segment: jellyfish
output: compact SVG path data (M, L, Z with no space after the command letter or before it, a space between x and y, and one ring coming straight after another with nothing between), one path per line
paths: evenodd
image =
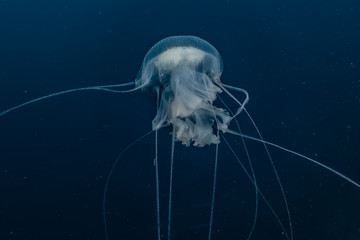
M104 188L103 203L103 212L105 231L105 238L109 240L106 211L108 185L116 165L126 151L149 135L155 133L155 138L154 142L155 150L154 162L156 179L156 217L157 239L161 240L164 227L161 223L160 215L160 199L158 151L158 131L171 128L171 148L169 177L169 187L167 208L166 235L168 240L172 238L172 215L174 154L175 144L181 144L190 148L200 148L210 145L215 145L214 165L209 219L207 224L208 240L213 238L213 227L219 155L219 147L221 143L225 145L239 164L254 187L255 197L255 205L253 221L246 239L251 239L257 222L259 201L263 201L273 215L287 240L291 240L295 238L291 216L284 188L268 147L276 148L299 157L327 170L360 189L360 184L334 169L314 159L264 139L258 127L246 107L249 101L249 93L244 89L221 82L221 77L223 70L222 58L216 48L206 41L198 37L192 36L172 36L159 41L149 50L144 59L135 81L121 84L105 85L79 88L61 91L37 98L0 112L0 117L25 106L57 96L82 91L102 91L123 94L142 91L156 94L156 112L151 124L151 131L138 138L123 149L109 171ZM257 182L255 173L245 140L257 142L263 146L279 187L287 216L287 224L283 222ZM228 134L241 139L245 150L250 170L245 167L237 152L227 139ZM241 114L249 119L257 135L253 136L244 134L237 119ZM231 109L223 97L224 94L237 105L237 109ZM234 95L242 94L238 97Z

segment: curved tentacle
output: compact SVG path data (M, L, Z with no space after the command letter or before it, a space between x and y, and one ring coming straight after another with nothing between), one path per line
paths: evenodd
M233 115L231 119L233 119L237 116L245 109L245 105L249 102L249 96L248 92L244 89L224 84L218 81L216 81L216 82L220 88L228 94L236 103L240 105L240 106L237 110L235 114L236 115ZM240 92L244 94L245 95L245 99L242 103L227 90L226 88L229 88L238 92Z
M273 170L273 172L279 185L283 200L284 200L285 207L287 214L289 222L290 235L290 239L293 240L293 232L292 221L290 212L289 207L284 189L277 170L270 153L265 143L263 143L263 145L267 154L268 158ZM247 110L246 111L245 105L249 99L247 94L246 93L247 98L245 99L244 103L242 103L235 98L225 87L222 87L223 90L240 105L240 107L234 117L238 114L239 114L243 109L246 114L250 120L252 124L260 138L260 139L264 140L263 139L262 135L255 122ZM235 87L228 85L226 85L226 87L240 92L243 92L248 93L246 91L240 88Z
M258 191L260 196L261 196L265 203L268 207L274 216L278 223L282 229L286 238L289 240L289 237L286 230L279 217L276 213L272 206L264 195L259 187L257 187L257 191ZM226 144L230 150L233 154L235 158L238 162L245 173L248 177L250 181L254 184L255 184L254 180L251 177L249 173L246 169L244 165L242 163L232 147L225 137L221 132L221 136L224 140Z
M258 205L259 201L258 196L258 187L255 173L250 156L245 140L243 137L241 137L242 143L244 147L245 151L249 164L253 180L252 180L255 190L255 210L253 222L251 229L248 235L247 240L249 240L254 232L257 221L258 213ZM221 97L222 96L218 96L219 99L226 108L230 113L232 115L234 115L232 111L228 106L223 100ZM235 118L234 118L237 128L240 133L242 132L238 120Z
M120 91L122 90L115 90L111 88L126 87L131 86L136 84L133 82L129 82L129 83L110 85L97 86L89 87L78 88L66 90L54 93L48 95L33 99L8 109L0 112L0 117L1 117L10 112L28 105L34 103L57 96L61 95L80 91L95 90L100 91L104 91L118 93L123 93L132 92L140 89L144 86L139 86L133 89Z
M234 135L241 136L247 139L255 141L274 147L287 152L295 155L299 157L307 160L331 172L357 187L360 188L360 183L355 182L354 180L350 178L330 167L311 158L299 153L281 146L274 143L269 142L262 139L260 139L241 133L239 133L235 131L229 129L228 132Z
M149 135L154 131L152 130L138 138L125 147L120 153L114 162L108 174L105 185L104 189L103 198L103 218L104 223L105 235L106 240L108 240L108 231L106 215L106 198L108 190L110 179L117 164L121 158L126 152L127 150L143 139Z

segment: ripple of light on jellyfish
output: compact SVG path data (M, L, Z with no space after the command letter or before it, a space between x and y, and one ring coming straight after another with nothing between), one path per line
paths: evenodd
M239 231L239 236L244 236L244 239L251 239L256 233L256 227L259 220L259 206L264 205L272 215L274 220L279 228L279 238L291 240L297 236L285 190L271 154L271 147L297 156L329 171L356 187L360 187L358 183L343 174L320 162L289 149L265 140L251 115L245 107L249 101L249 95L246 90L222 83L220 79L223 69L223 65L221 57L217 50L209 43L197 37L191 36L177 36L166 38L154 45L146 55L135 81L127 83L79 88L58 92L34 99L1 112L0 117L33 103L61 95L90 90L122 94L144 90L157 95L156 110L152 123L152 130L125 146L111 168L104 184L103 203L102 203L105 233L105 239L111 239L107 207L108 195L108 187L115 168L117 164L128 150L151 135L155 135L154 146L154 155L147 160L154 163L155 179L155 202L156 216L154 220L156 224L156 236L158 240L166 238L171 239L173 235L174 216L173 212L174 176L174 165L176 166L176 152L175 145L182 144L188 149L205 147L213 150L211 191L209 193L208 222L205 226L208 240L215 239L220 227L216 227L216 209L222 207L216 205L217 194L218 166L219 160L226 161L219 156L219 147L220 143L231 154L234 161L238 164L242 174L246 176L249 182L253 185L255 202L250 226ZM259 144L263 150L272 172L272 176L276 181L279 194L278 202L282 202L283 209L274 208L273 199L269 200L262 186L257 181L256 170L253 166L254 160L246 145L254 141ZM161 201L159 165L158 156L159 150L158 134L159 130L169 131L170 126L171 131L170 163L167 198L167 202ZM242 134L248 129L242 129L238 119L241 116L248 119L255 135ZM240 138L241 145L234 146L228 139L229 136ZM231 109L231 101L237 105L237 109ZM285 213L286 218L279 215L279 211ZM238 157L243 150L244 159Z

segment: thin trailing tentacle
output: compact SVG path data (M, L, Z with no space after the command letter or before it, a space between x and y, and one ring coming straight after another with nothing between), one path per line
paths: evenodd
M311 158L299 153L281 146L274 143L269 142L262 139L260 139L241 133L239 133L235 131L229 129L228 132L234 135L241 136L247 139L255 141L274 147L282 150L295 155L299 157L307 160L331 172L338 176L357 187L360 188L360 184L356 182L350 178L330 167Z
M109 239L108 235L108 231L106 213L106 200L108 189L109 183L114 170L117 164L121 158L126 152L127 150L143 139L149 135L154 131L152 130L138 138L124 148L118 156L110 169L105 184L103 198L103 216L105 235L105 239L107 240Z
M293 232L292 221L288 203L287 200L284 189L275 165L273 161L270 153L265 143L263 143L263 145L267 154L270 163L277 181L284 201L285 207L287 214L289 223L290 235L290 239L293 240ZM255 122L247 110L246 111L245 105L249 99L248 100L248 95L246 95L247 97L244 102L245 103L242 103L235 98L226 88L220 85L225 92L238 103L240 107L234 117L242 111L244 111L250 120L252 124L260 138L260 139L264 140L263 139L262 135ZM240 88L235 87L228 85L226 85L226 87L240 92L244 92L248 93L246 91Z
M214 169L212 192L212 197L210 215L210 219L208 236L208 240L211 240L212 231L213 221L214 210L215 202L216 189L217 175L218 161L218 157L219 143L217 143L216 146L215 158ZM219 137L219 128L217 128L217 137Z
M218 143L216 143L215 159L214 166L214 172L213 179L212 192L212 196L210 212L209 226L208 235L208 240L211 240L212 234L212 230L214 214L215 201L216 191L217 174L218 160L218 152L220 140ZM209 89L207 84L205 80L203 78L203 82L206 90L209 95ZM215 112L214 108L212 111L213 117L216 121L215 123L217 124L217 120L218 122ZM217 138L219 139L219 129L217 126Z
M251 229L248 235L247 240L251 240L250 239L255 229L256 223L257 223L258 211L258 201L259 203L258 194L258 189L256 177L255 173L250 156L245 140L243 137L241 137L242 143L244 147L245 151L249 164L253 180L253 184L255 189L255 210L253 222ZM219 95L218 97L219 99L226 108L230 113L232 116L233 114L233 112L223 100ZM240 133L242 132L241 129L240 125L237 119L235 117L234 120Z
M262 192L260 188L257 185L257 190L259 194L274 216L276 220L282 229L285 236L288 240L290 239L285 228L280 219L273 208L270 203ZM225 137L221 132L221 136L228 147L233 154L235 158L240 165L243 170L248 177L250 181L254 184L255 184L254 179L253 180L249 173L246 169L244 165L242 163L232 147Z
M155 165L156 189L156 209L157 227L157 239L159 240L161 239L160 216L160 199L159 194L160 196L159 185L159 177L158 158L158 131L156 128L155 133L155 162L154 160ZM159 89L157 89L157 110L158 112L159 104Z
M139 85L141 86L138 86L132 89L126 90L119 90L111 89L111 87L99 87L99 90L102 90L114 93L127 93L134 92L142 88L143 88L144 85Z
M175 130L174 128L172 133L171 150L171 154L170 165L170 169L169 192L169 197L168 216L168 240L170 240L171 236L171 222L172 204L172 200L173 182L173 175L174 157L175 139Z
M132 92L141 89L142 86L139 86L133 89L120 91L122 90L115 90L110 88L126 87L131 86L135 84L134 82L130 82L128 83L112 85L95 86L91 87L87 87L72 89L62 91L54 93L34 99L28 101L18 105L10 108L1 112L0 113L0 117L1 117L10 112L28 105L34 103L57 96L61 95L75 92L92 90L99 91L104 91L118 93L123 93Z
M264 147L268 156L269 161L272 167L274 174L276 178L281 191L281 192L284 202L288 218L289 223L290 235L290 239L293 240L293 232L292 221L290 212L289 207L284 189L278 173L272 158L266 144L263 144ZM259 130L257 126L251 116L245 108L244 109L244 110L247 115L250 119L253 125L256 130L257 134L259 135L260 139L263 139L262 135Z

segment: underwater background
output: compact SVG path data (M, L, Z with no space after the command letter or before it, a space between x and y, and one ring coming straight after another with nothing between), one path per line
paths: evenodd
M152 1L137 0L125 1L104 0L72 1L0 0L0 111L35 98L59 91L82 87L124 83L134 80L144 57L152 45L166 37L176 35L195 35L211 43L221 54L224 64L221 82L246 89L251 97L247 108L265 139L313 158L360 182L360 2L356 0L296 0L290 1L240 0L216 1L212 0ZM85 91L60 96L29 105L0 117L0 239L105 239L102 204L104 187L110 168L121 151L131 142L151 130L151 123L156 111L156 98L153 92L140 91L127 94ZM289 206L295 239L333 239L360 240L360 189L324 169L298 157L270 147L270 151L284 187ZM155 135L151 134L128 150L116 166L110 180L106 204L109 239L157 239L156 228L154 146ZM187 147L176 142L175 151L171 239L207 239L208 232L215 153L215 145L202 148ZM254 220L255 206L255 188L223 141L219 148L219 162L212 239L247 239ZM260 188L278 215L289 235L289 223L282 195L263 146L257 142L246 141ZM160 203L162 239L167 239L167 225L171 136L171 126L159 132ZM257 223L251 239L287 239L282 229L263 200L259 199ZM225 135L249 171L249 166L240 137ZM254 128L246 115L239 118L243 133L256 136ZM232 109L238 107L229 99L225 98Z

